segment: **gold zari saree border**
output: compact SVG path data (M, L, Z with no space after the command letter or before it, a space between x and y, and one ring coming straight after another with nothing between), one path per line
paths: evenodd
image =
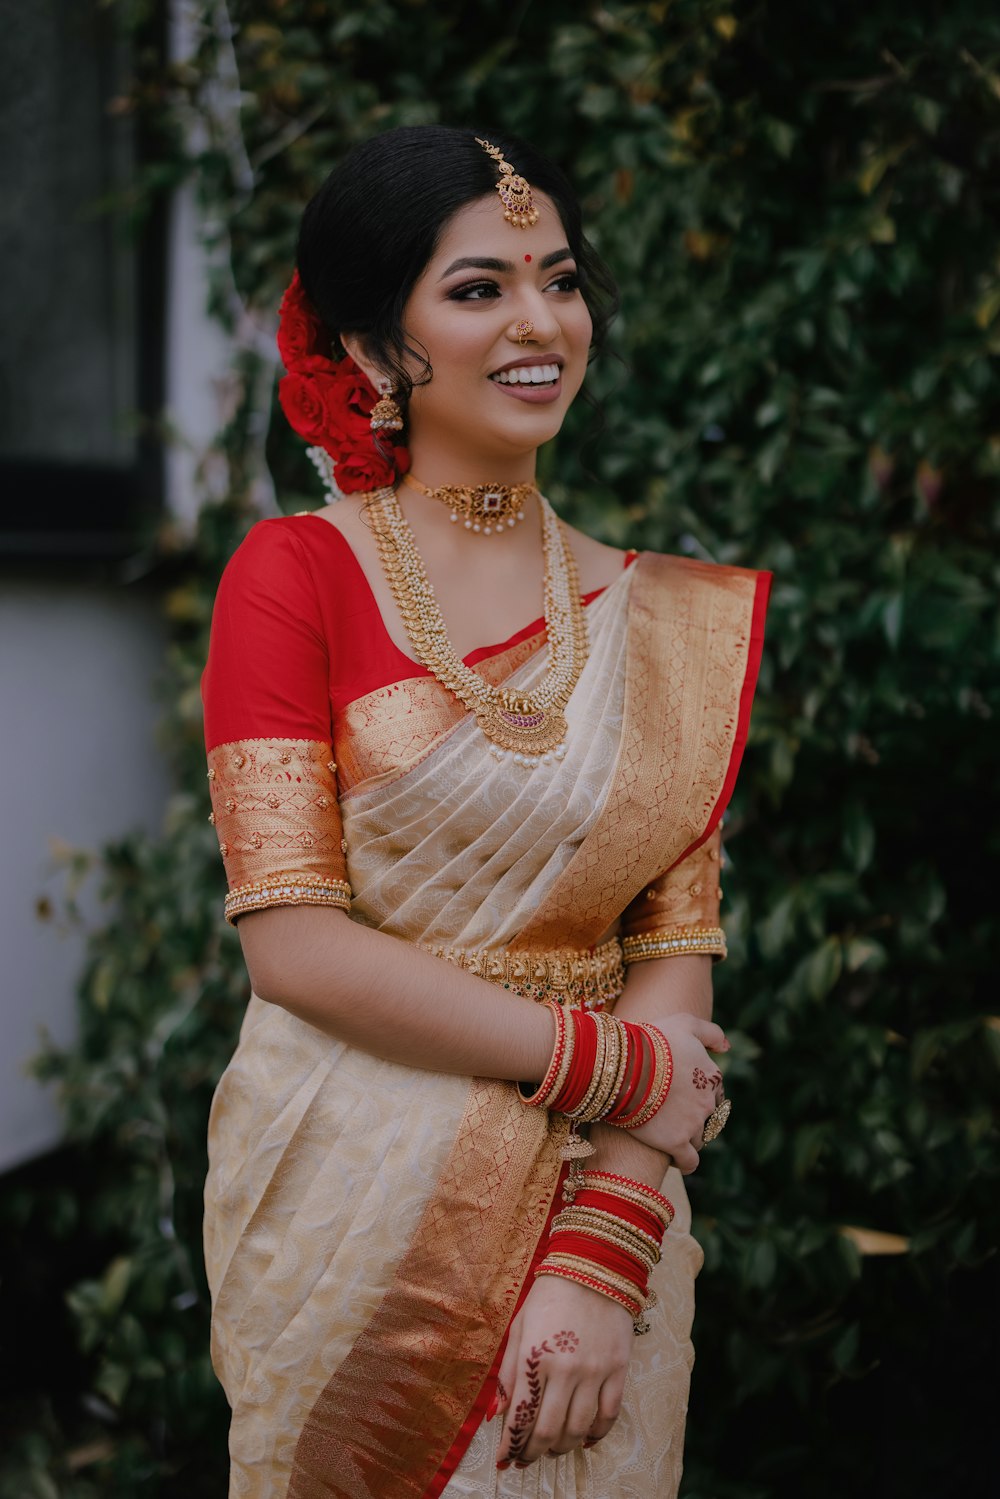
M437 1474L478 1394L509 1322L547 1217L560 1169L560 1152L569 1129L564 1119L525 1109L515 1086L476 1078L447 1165L386 1297L315 1403L299 1437L287 1499L371 1499L372 1495L422 1496Z
M599 818L566 870L517 940L518 950L532 951L562 945L582 948L594 945L644 886L682 857L707 831L723 790L737 741L743 685L750 662L751 636L759 573L644 552L636 562L630 604L623 738L610 792Z

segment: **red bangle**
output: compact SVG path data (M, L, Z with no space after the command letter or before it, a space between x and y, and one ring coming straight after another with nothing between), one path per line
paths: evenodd
M629 1130L638 1128L651 1120L663 1105L670 1091L673 1071L672 1051L665 1035L655 1026L643 1025L645 1043L651 1048L652 1060L649 1085L643 1100L638 1107L626 1117L621 1117L615 1120L617 1127ZM657 1040L662 1048L662 1068L658 1071L657 1065L658 1053ZM658 1082L659 1090L653 1095Z
M674 1213L673 1205L663 1194L644 1183L610 1172L594 1169L583 1174L578 1191L591 1190L602 1190L602 1183L609 1184L607 1190L613 1191L614 1184L620 1185L647 1197L651 1203L657 1205L667 1213L672 1220Z
M645 1296L648 1286L648 1266L640 1261L623 1247L619 1248L600 1238L573 1230L562 1230L551 1235L547 1251L556 1254L569 1254L589 1261L597 1266L614 1272L630 1281Z
M597 1022L589 1013L573 1009L569 1015L575 1029L575 1042L572 1063L568 1077L559 1094L549 1106L552 1111L565 1113L578 1107L583 1100L592 1081L596 1062L598 1041Z
M573 1203L576 1208L592 1207L613 1215L623 1221L661 1241L665 1231L663 1220L650 1208L643 1208L622 1198L590 1189L577 1193Z
M533 1094L524 1098L524 1102L529 1105L541 1103L554 1082L565 1054L566 1040L566 1017L563 1008L553 1001L545 1001L546 1005L553 1012L556 1025L556 1038L549 1067L542 1082Z
M615 1108L609 1116L609 1122L622 1124L642 1113L652 1090L656 1077L655 1058L650 1039L644 1030L636 1025L636 1045L641 1060L638 1070L637 1087L648 1062L648 1075L645 1088L638 1103L630 1109L623 1106Z

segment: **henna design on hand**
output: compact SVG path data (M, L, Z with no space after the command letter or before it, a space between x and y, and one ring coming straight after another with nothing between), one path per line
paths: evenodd
M510 1441L506 1462L517 1461L527 1444L540 1405L542 1389L539 1373L539 1364L543 1354L557 1352L574 1352L579 1346L579 1337L572 1329L564 1329L552 1335L553 1349L547 1340L532 1348L525 1365L526 1380L528 1387L528 1398L519 1402L509 1425ZM508 1398L498 1378L498 1394L503 1401Z
M510 1443L506 1461L518 1460L527 1444L540 1405L542 1389L539 1373L539 1365L542 1354L553 1352L546 1340L538 1346L533 1346L525 1364L526 1379L528 1387L528 1398L519 1402L514 1412L510 1428Z
M710 1087L717 1088L723 1081L721 1073L716 1071L708 1077L701 1068L695 1068L693 1074L693 1083L696 1088L703 1090Z
M496 1384L496 1389L498 1402L503 1403L507 1402L508 1396L503 1383L498 1376Z

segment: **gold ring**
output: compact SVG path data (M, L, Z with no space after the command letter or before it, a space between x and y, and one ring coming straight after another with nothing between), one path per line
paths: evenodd
M703 1144L707 1145L717 1138L724 1128L731 1112L732 1104L728 1098L723 1098L705 1121L702 1137Z

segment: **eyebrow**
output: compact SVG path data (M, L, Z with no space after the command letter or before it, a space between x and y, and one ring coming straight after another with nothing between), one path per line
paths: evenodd
M512 262L495 258L473 256L456 259L439 278L443 280L458 270L473 268L509 274L514 273L515 267ZM575 258L568 246L544 256L538 263L538 268L544 270L564 260Z

